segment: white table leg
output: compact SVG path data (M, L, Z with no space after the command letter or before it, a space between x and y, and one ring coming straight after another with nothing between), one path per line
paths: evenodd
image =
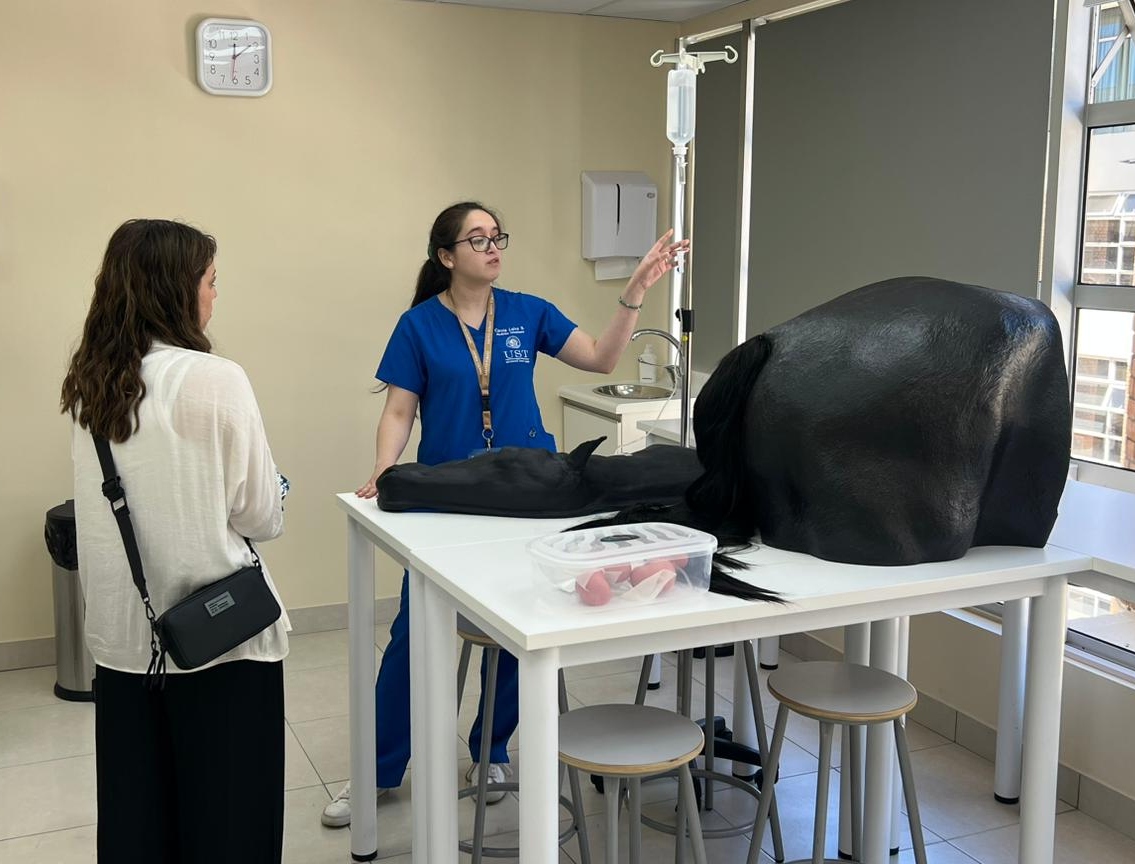
M734 648L733 680L732 733L734 742L757 750L759 744L749 685L749 681L743 651L744 642L736 642ZM734 776L753 776L757 769L742 762L737 762L728 769L723 766L722 771L731 770ZM761 639L759 644L763 646L766 640Z
M863 837L864 864L885 864L889 861L892 788L894 757L893 727L888 723L868 725L866 737L866 758ZM871 665L893 673L897 664L897 647L898 625L897 619L887 619L871 623Z
M519 802L520 860L528 864L557 864L559 858L558 837L558 725L557 692L558 650L550 649L533 652L523 652L518 656L520 711L519 735L520 739Z
M903 793L901 774L897 758L894 761L892 785L892 810L890 836L890 848L895 851L900 847ZM897 655L895 673L904 680L908 678L909 644L910 620L908 615L897 619L898 628L896 645ZM905 725L906 718L904 717L899 721Z
M1032 599L1030 606L1023 743L1019 862L1023 864L1048 864L1053 861L1064 640L1066 625L1066 576L1048 578L1044 593Z
M427 796L429 782L431 751L428 746L427 721L428 716L426 692L423 682L429 678L424 594L426 581L423 575L411 569L408 576L408 586L410 617L410 679L412 800L411 815L412 830L411 851L414 864L426 864L429 860L430 823Z
M427 783L424 797L412 807L416 816L422 802L427 809L429 823L428 860L431 864L458 861L458 838L456 716L453 701L453 690L456 672L455 648L456 612L451 599L427 579L423 581L421 606L417 609L411 608L411 622L417 618L423 629L424 662L419 663L428 669L424 678L412 679L412 690L423 690L421 707L425 713L423 725L412 730L412 741L422 741L429 754L425 776ZM416 786L420 769L416 767L414 773ZM552 700L555 705L556 695L554 690ZM424 725L425 735L419 734Z
M353 818L351 824L350 844L352 860L371 861L377 857L377 823L375 790L376 778L375 708L374 687L375 682L374 611L375 584L374 577L374 547L353 519L348 519L347 544L349 656L349 702L350 768Z
M841 857L852 858L851 802L852 798L851 771L849 767L852 761L850 742L851 736L858 736L859 742L858 753L864 753L865 731L861 726L849 730L845 727L841 732L841 758L839 810L839 842L838 847ZM870 623L865 624L849 625L844 627L844 658L846 662L862 665L868 665L870 661ZM858 776L863 777L862 764ZM862 800L862 788L858 799Z
M994 782L994 797L1000 803L1013 804L1018 802L1021 788L1021 735L1024 705L1024 686L1028 625L1028 602L1023 599L1004 602L1002 618L1001 659Z
M765 637L758 640L758 655L760 668L767 670L772 670L778 668L779 662L779 646L780 642L779 637Z

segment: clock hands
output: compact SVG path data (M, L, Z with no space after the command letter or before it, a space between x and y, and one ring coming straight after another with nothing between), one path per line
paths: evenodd
M246 45L238 52L235 40L232 47L233 49L233 54L231 64L231 73L234 79L234 84L236 79L236 70L235 66L237 58L240 56L252 47L251 45Z

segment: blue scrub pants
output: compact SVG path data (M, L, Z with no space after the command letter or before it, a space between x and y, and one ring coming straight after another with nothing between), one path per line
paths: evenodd
M394 788L400 786L410 757L410 675L408 574L404 574L400 599L400 608L390 628L390 642L384 651L375 687L376 705L377 787ZM496 763L508 763L507 744L519 721L517 660L503 649L499 654L490 761ZM474 762L479 761L482 732L483 696L469 736L470 754ZM481 673L482 695L486 674L486 664L482 654Z

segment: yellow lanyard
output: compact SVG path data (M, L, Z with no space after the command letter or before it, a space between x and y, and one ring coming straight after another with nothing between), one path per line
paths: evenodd
M486 449L491 449L494 432L492 425L489 394L489 385L490 379L495 306L491 287L486 314L483 358L478 356L469 328L461 319L454 303L453 310L473 361L477 373L481 396L483 431ZM449 299L452 305L452 294Z

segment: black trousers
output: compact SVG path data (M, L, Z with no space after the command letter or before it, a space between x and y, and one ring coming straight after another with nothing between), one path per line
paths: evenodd
M95 689L98 820L97 841L99 864L280 864L282 853L284 800L284 706L282 662L239 661L223 663L202 671L167 675L163 689L146 689L142 676L96 667Z

